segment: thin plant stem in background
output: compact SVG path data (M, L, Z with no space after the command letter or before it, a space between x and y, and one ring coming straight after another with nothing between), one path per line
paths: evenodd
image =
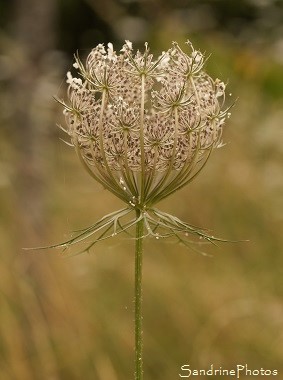
M83 243L84 247L78 253L91 251L96 243L136 228L135 269L135 380L143 380L142 300L142 276L143 242L146 235L159 239L172 238L190 248L204 254L203 245L227 241L210 235L204 229L193 226L154 207L157 203L190 183L201 172L215 148L223 147L222 138L223 128L231 107L224 108L225 98L225 84L219 79L213 79L203 70L206 60L203 54L192 46L191 42L187 41L186 53L176 42L172 42L172 47L155 59L151 53L147 42L143 52L134 50L131 42L127 40L118 54L110 42L106 48L103 44L97 45L89 54L84 65L77 54L73 66L78 72L78 77L73 77L71 73L67 72L68 100L56 99L63 105L67 128L61 127L70 137L69 145L73 146L84 168L94 179L126 204L125 208L106 215L89 227L82 230L69 240L50 247L67 249L77 243Z

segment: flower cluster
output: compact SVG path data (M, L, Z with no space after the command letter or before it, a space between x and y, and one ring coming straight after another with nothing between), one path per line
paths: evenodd
M140 238L149 235L157 238L174 237L180 242L194 249L195 239L189 240L189 236L196 238L198 244L212 243L216 241L226 241L211 236L204 230L190 225L173 216L152 207L158 202L189 183L203 168L212 150L222 145L221 138L225 119L231 114L223 106L225 99L225 84L218 79L214 80L204 71L205 58L201 52L194 49L188 40L186 54L175 41L169 50L163 53L155 60L146 42L144 52L134 51L130 41L126 41L119 53L115 52L111 43L106 47L100 43L88 55L85 66L77 55L73 67L78 70L78 77L73 77L70 72L67 73L68 93L68 101L57 100L63 105L67 128L62 128L70 137L71 141L84 167L94 179L126 203L126 207L107 215L66 242L52 246L66 248L81 241L89 243L83 252L90 250L97 242L129 230L133 225L138 228ZM140 235L140 225L145 226L145 234ZM96 234L101 234L94 239L88 239ZM134 210L136 216L128 218Z
M80 77L74 78L69 71L67 75L68 91L68 102L63 102L68 134L82 162L91 175L107 189L131 206L137 209L145 210L190 182L204 165L212 149L221 145L222 130L228 111L222 109L225 97L225 84L218 79L214 80L203 70L205 59L202 53L194 49L190 42L187 42L188 53L184 52L175 41L171 48L155 60L146 43L143 52L133 50L131 42L127 41L117 54L110 42L106 49L101 43L88 54L85 66L76 55L74 66L78 71Z

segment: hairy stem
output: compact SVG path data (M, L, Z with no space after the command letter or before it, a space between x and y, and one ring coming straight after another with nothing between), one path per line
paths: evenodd
M136 237L135 260L135 323L135 380L143 380L143 349L142 326L142 269L143 247L143 239L144 223L144 219L140 217L140 211L137 211L136 219L140 218L136 226Z

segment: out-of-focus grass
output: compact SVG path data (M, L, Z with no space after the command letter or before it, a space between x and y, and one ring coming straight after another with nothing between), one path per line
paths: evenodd
M180 366L186 363L195 368L208 367L212 364L228 368L247 363L249 367L283 370L283 308L282 201L283 187L282 164L282 115L283 93L278 83L282 80L280 70L264 57L250 52L235 51L220 41L207 40L205 46L219 46L213 57L210 69L215 75L229 79L233 99L238 98L224 136L227 145L215 153L202 173L194 183L158 206L195 225L213 229L215 234L233 240L249 239L249 242L229 243L206 249L213 257L204 257L170 242L149 239L146 243L144 263L144 323L145 379L170 380L178 377ZM0 233L1 249L0 282L0 380L72 379L122 380L132 378L133 366L133 297L134 241L125 236L98 244L92 254L63 259L55 251L26 253L21 252L17 238L19 232L14 224L19 219L24 225L25 215L18 215L14 203L14 192L10 185L9 177L12 170L3 160L3 169L1 175L1 226ZM71 149L63 145L56 137L49 144L49 163L50 171L46 196L46 235L41 245L62 241L68 232L90 224L106 213L122 206L111 194L103 190L84 173ZM12 157L14 152L8 137L3 135L0 147Z

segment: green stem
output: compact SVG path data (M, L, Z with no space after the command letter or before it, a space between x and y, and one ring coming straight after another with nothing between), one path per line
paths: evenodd
M143 239L144 223L144 219L142 218L137 222L136 229L136 237L135 260L135 318L135 380L143 380L143 356L142 354L143 350L142 327L142 269L143 247ZM138 219L140 216L140 210L137 210L136 215Z

